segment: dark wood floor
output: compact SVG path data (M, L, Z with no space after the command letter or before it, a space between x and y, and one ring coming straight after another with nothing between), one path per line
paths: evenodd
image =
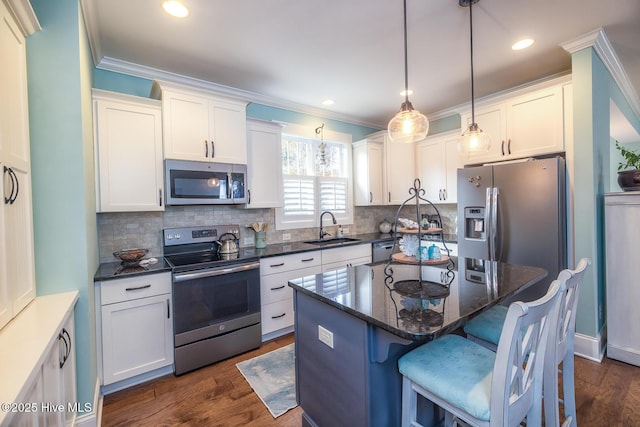
M132 388L105 396L102 415L102 426L149 426L204 425L214 427L251 426L267 427L274 426L301 427L301 410L299 406L274 420L271 415L236 368L235 364L293 342L292 334L264 344L260 349L226 360L205 368L177 377L169 375ZM576 357L576 396L578 411L578 423L579 427L630 426L640 426L640 368L606 358L601 364Z

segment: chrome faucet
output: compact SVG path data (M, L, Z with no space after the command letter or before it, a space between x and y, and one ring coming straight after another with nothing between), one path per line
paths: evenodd
M325 211L320 214L320 227L319 238L320 240L324 239L325 236L329 236L331 234L330 233L323 231L323 217L325 214L329 214L332 218L333 225L337 224L336 218L335 217L333 213L329 211Z

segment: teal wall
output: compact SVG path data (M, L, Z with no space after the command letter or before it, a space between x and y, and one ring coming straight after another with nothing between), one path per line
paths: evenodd
M92 77L88 45L77 0L30 0L43 29L27 39L27 58L32 174L37 295L42 295L78 289L80 295L75 312L78 401L93 403L96 380L94 333L95 329L95 315L93 307L93 276L97 268L97 232L94 195L90 89Z
M617 164L617 159L612 157L612 140L610 136L610 100L613 100L634 127L640 130L640 122L630 107L608 70L592 48L587 48L572 54L572 67L574 123L574 212L579 213L574 215L574 236L575 260L588 256L593 262L586 274L584 284L581 291L576 323L576 331L587 336L599 337L605 322L605 296L606 266L604 250L604 193L611 191L620 191L616 184L611 182L612 170Z
M429 128L429 136L445 132L456 130L460 130L462 134L461 123L461 118L459 114L454 114L454 115L431 121Z

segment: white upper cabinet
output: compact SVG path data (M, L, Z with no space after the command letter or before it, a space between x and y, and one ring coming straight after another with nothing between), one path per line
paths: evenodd
M387 135L385 135L385 151L386 163L385 165L387 204L392 205L399 205L410 197L409 188L413 187L416 176L415 169L415 143L393 143Z
M353 154L354 196L355 206L383 205L385 200L383 180L384 181L383 171L384 159L384 142L372 139L365 139L352 144Z
M352 144L353 148L353 162L355 189L354 199L357 206L380 205L399 205L409 197L409 188L413 186L415 178L415 144L395 143L391 142L386 131L380 131Z
M470 155L461 154L460 156L465 164L479 163L500 160L505 156L504 151L504 144L507 139L506 134L506 108L505 104L496 104L481 108L476 108L475 116L475 120L481 130L490 137L491 145L489 150L485 152L481 152ZM462 117L462 125L461 134L467 130L472 121L471 112L467 115Z
M552 86L509 98L501 102L486 106L482 106L476 109L476 122L483 131L489 134L491 141L491 149L486 152L470 155L462 161L466 164L473 164L514 159L561 152L565 150L564 131L564 113L565 103L571 100L564 100L562 84ZM471 112L462 115L462 125L465 129L471 122Z
M445 134L437 135L428 138L416 144L416 150L417 172L421 182L421 186L425 189L425 193L424 197L435 204L453 203L457 203L457 168L461 166L459 159L457 146L460 135L460 131L456 130Z
M245 207L252 208L271 208L283 206L282 181L281 139L281 124L254 120L247 120L248 162L248 202Z
M94 117L94 133L96 164L96 200L98 212L149 211L164 211L163 192L163 162L161 106L159 101L93 89Z
M152 88L152 97L162 100L164 149L165 159L171 159L205 161L224 163L247 164L246 103L203 92L177 87L155 81Z

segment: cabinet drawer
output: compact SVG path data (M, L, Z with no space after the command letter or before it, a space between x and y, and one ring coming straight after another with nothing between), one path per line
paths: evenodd
M164 273L145 275L115 280L105 281L100 284L101 305L109 304L126 301L158 295L171 293L171 272Z
M306 252L260 259L260 274L264 275L314 266L321 266L321 251L312 251Z
M261 313L262 331L263 335L294 325L293 304L293 298L283 300L269 304L263 305Z
M367 257L371 258L371 246L370 242L365 244L351 245L345 247L326 249L322 250L322 263L326 264L343 261L346 263L353 259Z
M360 265L371 263L371 256L363 257L345 260L339 261L332 263L323 263L322 270L323 273L331 271L348 267L354 267Z
M300 269L289 272L285 272L272 274L261 277L261 304L264 305L278 301L292 298L292 289L288 285L289 280L312 275L318 274L321 270L319 266Z

